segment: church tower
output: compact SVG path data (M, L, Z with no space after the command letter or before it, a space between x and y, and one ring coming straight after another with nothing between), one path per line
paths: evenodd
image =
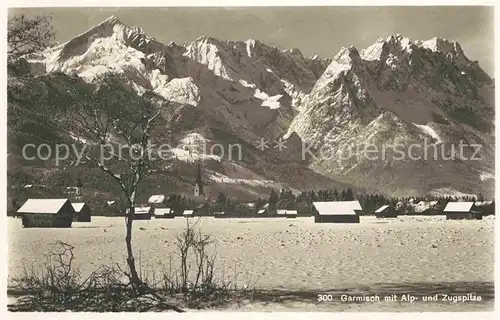
M202 181L201 166L200 161L198 161L197 166L197 171L196 180L194 188L194 196L197 197L201 195L204 196L203 186Z
M82 195L82 191L83 185L81 180L81 176L79 173L78 177L77 182L75 189L75 199L77 200L81 200L83 196Z

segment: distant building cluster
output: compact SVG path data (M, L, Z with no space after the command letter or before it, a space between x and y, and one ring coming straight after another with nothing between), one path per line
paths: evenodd
M378 218L395 218L401 215L413 214L422 215L445 215L447 219L482 219L484 215L494 214L494 201L472 201L468 198L460 201L449 198L441 198L437 200L405 198L400 200L387 198L382 195L373 195L361 194L356 198L351 189L337 191L336 189L303 192L295 195L291 190L282 189L279 194L272 190L268 199L259 198L254 202L244 202L234 203L221 191L216 199L212 200L207 198L203 185L200 163L198 168L193 190L194 199L188 202L179 195L152 194L147 198L147 202L140 203L134 206L132 216L134 220L169 219L181 217L247 218L280 218L293 219L299 217L314 217L314 223L359 223L361 215L374 215ZM91 222L92 210L89 204L82 200L81 183L79 182L76 187L66 187L65 194L73 199L29 199L17 210L16 215L22 218L23 227L71 227L73 222ZM123 205L122 201L110 199L104 202L104 207L98 209L100 215L124 216L129 215L132 208ZM34 185L24 185L25 189L34 188Z
M72 202L67 199L28 199L17 211L17 216L22 218L23 227L53 227L64 228L71 227L73 222L91 222L92 210L86 202ZM165 200L165 195L151 195L148 200L148 205L133 207L133 220L172 219L177 216L186 218L207 216L217 218L256 218L260 217L289 218L295 218L299 216L298 210L292 209L278 209L273 211L268 202L260 208L255 208L255 203L244 203L239 205L252 210L249 214L237 215L230 211L214 211L205 205L201 205L193 209L177 210L164 206ZM312 215L315 223L360 223L360 216L367 214L357 199L352 201L316 201L312 203ZM457 220L461 219L476 220L481 220L485 215L494 214L494 202L490 201L468 202L449 201L439 214L445 215L447 220ZM390 205L383 205L372 213L378 218L398 218L398 210ZM107 201L108 205L113 206L116 201ZM130 214L130 210L126 209L123 215Z

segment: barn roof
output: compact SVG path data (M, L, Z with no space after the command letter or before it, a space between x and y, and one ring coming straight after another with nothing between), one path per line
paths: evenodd
M183 215L192 215L193 214L193 210L184 210Z
M241 204L250 208L254 208L255 207L255 203L249 203L251 202L247 203L243 203Z
M277 214L280 215L286 215L287 210L279 209L281 210L277 210Z
M319 215L356 215L354 207L352 201L332 201L328 202L312 202L317 211Z
M469 212L472 208L474 204L474 202L448 202L444 210L444 212Z
M286 210L286 214L289 215L297 215L297 210Z
M81 202L83 203L72 203L72 205L76 212L80 212L82 210L84 206L88 206L87 207L89 206L85 204L87 203Z
M150 209L150 207L134 207L134 214L144 214L149 213ZM129 210L129 209L127 209L126 211L128 214Z
M492 204L492 201L478 201L473 204L476 206L487 206Z
M385 210L389 207L389 205L385 205L381 207L375 211L375 213L379 213L384 211Z
M437 201L425 201L423 200L419 202L418 201L417 206L433 206L437 204L439 202Z
M171 213L171 209L169 208L155 208L155 215L166 215Z
M157 204L158 203L162 203L164 201L165 197L164 195L154 195L150 196L150 197L148 201L148 203L153 203Z
M60 210L69 200L67 199L28 199L21 207L17 212L20 213L31 213L52 214L57 214Z
M341 201L339 202L343 202L347 203L352 206L353 210L363 210L361 206L359 201L355 200L353 201Z

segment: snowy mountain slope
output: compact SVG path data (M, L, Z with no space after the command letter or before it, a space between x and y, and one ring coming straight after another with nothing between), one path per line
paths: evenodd
M202 37L186 45L186 51L184 55L206 66L217 75L232 81L241 81L254 87L267 96L279 96L285 93L291 97L298 98L309 92L314 84L328 64L329 60L304 58L298 49L293 49L281 51L279 49L270 47L258 41L251 39L244 41L222 41L209 37Z
M179 161L189 167L194 161L193 155L182 148L186 141L203 141L210 146L217 144L240 143L244 146L244 160L233 160L210 155L201 158L211 167L213 177L220 177L230 185L250 184L254 194L257 179L274 186L281 185L296 188L321 188L334 185L355 186L396 195L423 194L437 190L457 190L464 193L491 192L492 180L483 178L493 171L494 139L493 135L494 89L493 82L477 63L468 59L458 43L438 38L425 41L413 41L398 35L379 40L361 51L353 47L343 48L333 59L305 58L298 49L282 50L268 46L258 40L224 41L204 36L183 45L174 43L164 44L146 35L142 29L123 25L116 16L110 18L65 43L39 54L26 57L36 74L59 71L82 78L88 83L107 73L121 74L139 95L151 90L164 99L162 113L175 137L175 153ZM483 144L481 161L394 160L394 151L385 159L371 160L353 156L343 159L351 150L369 145L389 149L396 144L407 150L412 144L437 143L446 155L452 154L452 146L461 141ZM287 139L287 148L280 152L272 147L265 151L255 149L256 142L262 138L272 141L281 137ZM334 160L317 156L322 151L333 156ZM156 139L162 139L163 128L156 134ZM310 146L310 152L302 157L303 149ZM243 169L226 172L231 167ZM416 150L417 155L422 155L424 150ZM465 154L472 154L472 147Z
M331 150L328 154L334 153L334 159L342 158L343 161L332 161L331 157L312 157L311 168L333 178L357 184L363 182L371 187L395 194L422 193L430 192L438 185L454 186L463 191L492 190L492 185L483 183L476 171L485 168L490 173L493 166L494 144L491 121L494 110L487 97L483 96L480 89L491 89L492 81L475 63L468 60L458 44L439 39L422 42L413 42L398 35L382 39L360 52L355 48L343 48L330 65L303 102L304 107L291 124L288 134L295 131L302 140L315 147L316 155L322 150ZM425 148L423 143L432 144L437 143L447 158L452 153L454 144L457 148L461 141L465 144L481 144L482 161L441 160L395 160L390 156L382 157L382 149L390 149L396 146L405 151L417 144L415 158L433 151ZM352 150L364 150L365 145L377 149L377 160L351 155ZM470 147L464 149L465 155L471 156L475 150Z
M165 45L145 35L141 28L124 26L117 18L113 16L64 44L48 50L43 57L32 58L30 62L39 64L41 59L45 62L47 71L51 72L59 70L69 74L75 74L90 82L101 75L111 72L121 74L130 80L130 84L141 94L146 90L152 90L170 101L196 106L225 120L230 126L232 131L242 136L249 142L260 138L254 133L258 131L274 138L285 133L294 115L294 103L309 91L326 66L329 61L321 59L305 59L297 50L283 51L269 47L257 41L249 40L245 42L224 42L211 38L203 37L182 46L172 43Z

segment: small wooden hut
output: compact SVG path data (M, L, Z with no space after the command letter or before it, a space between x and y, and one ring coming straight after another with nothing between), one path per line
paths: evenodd
M213 213L215 218L224 218L225 216L225 212L223 211L218 211Z
M276 213L278 217L286 217L286 210L282 209L278 209L277 211L276 209Z
M313 210L315 219L315 223L359 223L360 221L359 216L353 208L353 204L348 201L332 201L330 202L313 202Z
M72 203L73 207L75 210L75 215L73 221L78 222L91 222L91 218L92 212L90 208L87 204L82 202L83 203Z
M375 214L377 218L396 218L398 214L397 213L396 209L389 205L384 205L375 211Z
M287 217L285 218L296 218L297 216L297 210L286 210L285 216Z
M194 210L184 210L183 215L183 216L187 218L195 216L194 215Z
M474 203L474 210L476 210L482 213L484 215L482 216L493 215L495 214L495 203L492 201L479 201Z
M71 203L68 199L28 199L17 212L22 216L22 225L27 228L34 227L50 227L67 228L71 227L75 211Z
M474 210L474 202L448 202L443 212L446 216L446 220L458 220L463 219L472 220L476 219L478 220L482 220L483 215L480 211Z
M134 214L133 219L136 220L151 220L152 212L151 207L135 207L134 210ZM127 208L127 215L129 211Z
M169 208L155 208L154 211L154 215L155 219L172 219L174 218L173 211Z

